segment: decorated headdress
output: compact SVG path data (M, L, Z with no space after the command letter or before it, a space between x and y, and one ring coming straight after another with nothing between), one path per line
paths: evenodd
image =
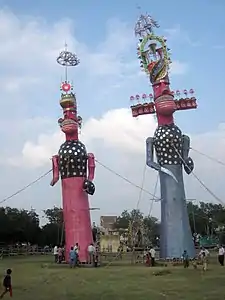
M80 61L77 56L77 55L67 50L67 44L65 44L65 48L64 50L60 52L59 56L57 58L57 62L64 67L65 67L65 81L62 82L60 87L61 93L60 105L63 109L64 113L66 111L73 111L79 126L80 127L81 127L82 119L80 116L77 116L77 105L76 96L74 92L73 91L73 86L71 82L67 80L68 68L68 67L72 67L77 66L80 62ZM59 122L60 124L60 120L63 121L60 118Z
M137 49L137 54L140 61L140 65L142 70L146 72L150 77L151 84L153 84L160 80L164 79L168 74L169 69L169 65L171 61L169 55L169 50L166 45L166 39L162 37L155 35L153 31L154 27L158 28L159 26L157 22L149 15L141 15L138 20L135 26L135 35L139 37L139 43Z

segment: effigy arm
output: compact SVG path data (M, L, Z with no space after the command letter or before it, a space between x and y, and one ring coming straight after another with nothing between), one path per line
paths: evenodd
M155 162L154 161L154 144L153 139L154 138L150 137L146 139L146 164L153 169L157 171L162 172L170 176L177 182L177 180L173 173L171 171Z
M52 164L53 178L50 184L52 186L53 186L58 182L59 178L59 157L58 155L54 155L52 158Z
M183 147L183 153L182 153L184 169L187 174L189 174L193 171L194 167L194 163L191 157L189 157L190 143L190 139L187 135L183 135L182 137Z
M147 166L148 166L157 171L160 171L161 167L158 163L154 162L154 152L153 139L152 137L148 137L146 140L146 162Z
M84 180L83 187L83 191L90 195L93 195L95 191L95 186L93 182L92 182L94 178L95 170L95 158L93 153L88 153L87 168L88 166L88 175L86 179Z
M88 162L87 160L88 168L88 180L93 181L95 173L95 158L93 153L88 153Z

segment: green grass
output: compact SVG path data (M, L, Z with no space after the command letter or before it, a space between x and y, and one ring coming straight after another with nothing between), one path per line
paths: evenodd
M120 300L124 299L147 300L145 299L158 300L162 299L171 300L180 300L184 299L193 300L213 300L224 299L225 291L225 268L217 266L217 264L209 265L209 269L204 275L200 267L196 271L192 268L185 270L181 267L171 267L173 266L149 268L142 265L136 266L110 266L97 268L89 268L69 269L67 265L58 266L51 262L52 257L45 257L12 258L5 258L0 263L1 271L3 275L6 268L12 268L13 272L12 276L13 284L13 297L19 300L33 300L37 299L54 300L70 299L97 300L103 299L110 300ZM169 270L171 274L165 274L161 276L155 276L153 273L164 269Z

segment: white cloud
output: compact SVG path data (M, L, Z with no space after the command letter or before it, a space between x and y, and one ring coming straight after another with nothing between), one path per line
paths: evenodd
M52 24L41 19L19 17L8 11L1 10L0 15L0 36L1 40L0 57L1 66L0 75L1 99L0 124L1 142L0 197L4 197L20 188L49 168L51 164L49 158L56 153L63 138L57 125L57 119L61 114L58 102L59 93L58 88L62 73L62 69L54 61L66 38L70 50L75 50L81 60L81 64L76 71L70 70L69 76L74 79L76 91L78 95L79 108L85 116L86 121L83 128L81 138L86 144L89 151L94 151L98 160L141 186L143 169L145 165L145 139L148 135L152 135L156 125L154 117L146 117L133 119L129 110L125 109L126 101L132 93L137 93L148 86L140 75L138 63L134 60L135 50L135 41L132 31L127 24L114 20L107 24L107 38L97 45L88 45L81 43L75 38L73 29L74 25L70 20L65 20ZM100 214L111 213L119 213L123 208L131 209L136 206L139 195L139 190L98 165L96 171L96 194L91 199L92 206L101 208ZM61 197L59 186L53 188L49 186L50 177L10 200L5 204L29 208L33 206L39 210L55 205L61 205ZM200 150L204 147L212 154L222 156L224 135L224 129L221 128L214 132L199 136L193 136L193 145L197 145ZM204 160L196 155L196 171L223 196L223 192L219 186L219 181L212 182L208 173L212 169L222 176L224 171ZM204 192L200 191L197 184L192 179L188 179L190 183L188 190L189 197L206 197ZM145 188L153 193L156 177L156 173L148 169ZM187 71L187 65L174 61L171 72L175 74L182 74ZM149 195L143 194L140 206L142 210L149 211ZM220 149L211 149L209 137L220 145ZM158 213L160 205L155 203L153 213ZM110 111L110 107L121 107ZM198 146L199 137L203 142ZM98 217L98 213L93 213L94 218Z
M170 71L172 75L180 75L184 74L188 72L189 66L187 63L183 63L176 60L175 60L171 63L170 67Z
M171 43L175 41L179 43L184 43L192 47L198 47L202 45L202 42L198 40L199 41L197 41L190 37L189 33L185 30L178 24L177 24L171 28L168 28L164 30L166 37Z
M89 151L94 151L98 160L118 172L127 177L141 186L143 168L145 163L145 140L148 136L152 136L156 127L156 123L154 118L147 116L136 119L132 118L131 113L128 109L118 109L106 112L100 119L94 118L89 119L84 126L82 133L81 138L86 144ZM138 190L134 194L135 189L116 177L108 171L104 170L101 166L97 165L97 181L98 185L97 192L98 198L103 199L107 199L107 205L104 209L111 209L115 212L118 212L115 203L124 208L128 207L131 208L136 205L138 198ZM62 140L62 136L57 133L53 135L41 135L37 143L33 143L29 142L24 145L23 152L23 162L32 167L46 165L50 155L56 153ZM224 198L224 192L221 188L225 172L224 167L191 150L191 155L195 162L196 167L194 173L219 197ZM221 124L217 129L213 131L195 135L191 135L191 146L195 149L219 159L223 160L225 149L225 125ZM192 174L191 176L185 176L187 191L187 198L205 200L215 201L210 194L208 194L195 178ZM156 173L152 170L148 170L145 185L145 189L153 192L154 188ZM149 195L144 194L141 207L147 211ZM156 204L153 211L159 215L159 204ZM124 202L125 206L121 202L121 197L125 197ZM113 189L113 196L108 194L111 186L110 193ZM117 191L117 184L121 187ZM112 204L110 199L114 199ZM101 206L105 206L102 202ZM214 174L213 178L211 174Z
M112 149L120 149L125 151L130 154L144 154L143 142L148 136L153 134L156 127L156 123L154 117L144 116L141 118L132 118L131 113L129 109L121 108L123 109L117 109L106 112L101 118L91 118L84 124L80 138L87 144L94 148L97 142L104 143L104 147ZM53 154L57 152L60 145L63 141L64 137L59 128L58 128L56 132L52 134L40 134L36 142L26 141L22 150L22 157L10 158L9 163L15 166L24 166L30 168L40 167L46 165L46 164Z

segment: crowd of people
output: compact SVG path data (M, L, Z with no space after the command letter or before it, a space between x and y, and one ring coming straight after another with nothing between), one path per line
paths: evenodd
M70 268L75 268L73 267L79 266L79 244L77 243L73 246L72 246L69 253L69 264ZM6 274L3 281L3 285L4 291L0 294L0 298L3 298L5 294L9 293L10 297L12 297L12 291L11 276L12 270L7 268ZM208 250L203 247L201 247L200 251L196 259L200 259L203 271L207 271L210 254ZM98 265L98 254L94 245L90 243L87 249L88 259L88 263L94 265L96 268ZM53 250L54 258L55 263L62 263L65 259L65 251L64 247L58 246L56 245ZM155 260L156 252L153 246L145 250L146 265L154 267L155 265ZM221 266L224 266L225 252L224 248L221 244L218 248L218 261ZM184 268L188 268L190 263L190 259L187 250L184 250L182 257L183 263ZM196 260L193 261L193 267L197 268Z
M200 259L203 271L205 271L208 269L208 265L209 261L210 253L208 250L203 247L202 246L198 255L197 259ZM218 248L218 261L221 266L224 266L225 252L225 250L221 244ZM188 268L189 266L190 259L188 253L185 249L182 256L184 268ZM196 260L194 260L193 265L196 269L197 267Z
M197 256L194 260L192 258L192 263L195 268L197 268L197 264L199 261L202 266L203 271L206 271L208 267L209 260L210 254L209 250L201 246L199 254ZM156 252L154 248L155 247L151 247L147 249L146 250L144 254L145 260L146 265L154 267L155 265ZM225 250L224 248L221 244L218 248L218 261L221 266L224 266L225 254ZM182 258L184 268L188 268L190 264L190 258L188 253L185 249L183 253L181 260Z
M207 271L210 254L208 250L203 247L201 247L200 251L196 258L192 261L193 267L197 268L198 261L200 260L203 270L203 271ZM73 268L80 265L79 254L79 246L77 242L74 247L72 246L69 253L69 264L71 268ZM87 248L87 262L91 265L98 267L98 254L95 247L93 243L90 243ZM156 251L153 246L149 248L147 248L144 254L146 265L154 267L156 263L155 261L156 257ZM61 263L66 260L65 257L65 251L64 247L59 246L55 246L53 251L55 263ZM221 244L218 251L218 261L221 266L224 266L225 250ZM182 257L183 264L184 268L188 268L190 264L190 258L187 250L184 250Z
M77 242L74 247L72 245L69 254L69 264L71 268L73 268L80 265L79 254L79 245ZM90 243L88 246L87 251L88 263L94 265L96 268L98 265L98 254L95 247L93 243ZM61 246L58 246L56 245L53 250L54 259L55 263L61 264L62 262L66 260L65 255L65 248Z

